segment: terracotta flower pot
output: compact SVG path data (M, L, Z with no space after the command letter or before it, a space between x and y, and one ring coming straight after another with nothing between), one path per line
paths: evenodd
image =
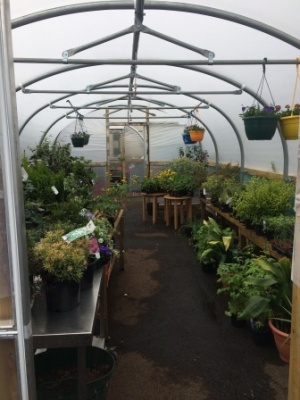
M189 131L191 140L196 142L198 141L202 141L204 137L205 130L201 130L193 131L195 130L191 130Z
M272 321L273 320L269 320L268 324L273 334L276 346L279 353L279 356L284 362L289 363L290 355L290 341L289 334L286 333L276 328Z
M297 116L291 116L283 117L279 120L282 132L283 137L287 140L296 140L298 139L299 129L300 115L295 115Z

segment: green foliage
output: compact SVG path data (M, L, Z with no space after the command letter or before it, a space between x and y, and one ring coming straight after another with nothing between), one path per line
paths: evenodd
M48 231L45 236L34 246L33 251L35 257L40 262L41 274L45 274L58 281L74 281L79 282L87 265L89 251L88 250L88 241L84 238L78 239L70 243L65 242L62 237L65 232L61 230Z
M197 145L193 145L184 150L183 146L179 148L179 157L182 158L186 157L187 158L202 163L206 168L208 164L208 158L209 156L207 151L202 149L202 147Z
M98 196L94 197L93 202L93 209L98 211L104 216L108 218L114 218L118 212L122 209L126 209L126 201L128 200L128 196L130 185L124 182L120 183L116 183L112 184L106 189L101 192Z
M73 157L71 157L71 148L70 144L62 145L58 142L53 144L47 140L44 140L43 142L36 146L36 148L31 148L32 154L29 159L31 163L36 164L42 159L49 169L50 169L54 172L58 172L64 170L67 175L72 169Z
M237 166L233 166L230 164L228 164L223 167L219 169L213 174L208 176L206 180L203 184L203 186L206 190L207 194L212 200L214 203L219 201L224 204L230 204L232 200L233 195L236 195L237 192L241 192L243 189L243 184L239 180L239 172L240 168Z
M197 124L192 124L194 125L190 125L186 127L185 126L184 133L189 133L191 131L201 131L205 130L205 128L201 126L200 126Z
M279 112L281 108L281 107L277 105L278 106L269 105L271 106L262 106L258 104L252 106L242 107L242 109L243 113L239 115L243 118L243 117L262 116L274 116L279 118Z
M280 215L281 214L285 214L292 206L295 193L295 185L293 182L287 183L282 180L276 179L269 179L257 177L253 177L249 183L245 185L245 189L241 192L239 197L235 199L233 206L233 211L237 218L244 221L246 220L250 220L252 224L260 224L263 219L267 217Z
M281 215L266 218L266 227L267 231L272 233L274 237L274 238L279 239L283 242L292 242L294 237L295 215L287 215L279 214Z
M168 163L166 169L175 172L179 175L193 176L194 181L196 186L194 187L201 187L201 184L206 180L207 174L207 162L199 162L190 158L184 157L180 157L172 160Z
M290 323L292 300L291 261L287 258L283 258L278 261L270 257L262 256L256 260L256 262L263 272L264 276L250 276L245 280L245 284L250 285L258 292L250 297L243 311L240 315L240 318L246 319L251 318L256 318L264 316L275 318L275 322L279 325L281 330L286 329L289 333L290 327Z
M201 263L208 264L213 264L217 266L222 262L229 261L233 256L234 241L235 237L235 232L231 229L227 227L222 229L214 219L209 217L208 220L204 220L198 231L194 232L193 235L194 246L195 246L197 253L197 258Z
M150 193L157 193L162 191L162 188L161 183L158 177L156 176L152 177L146 178L141 179L135 178L135 182L139 183L140 185L141 192Z
M26 196L25 200L41 202L41 204L48 204L52 202L58 201L62 201L64 196L64 187L63 183L64 179L64 171L55 172L50 169L43 160L40 161L35 164L30 164L28 160L25 157L23 160L23 166L27 172L29 181L25 183L25 188L28 184L32 185L32 190L27 190L24 192ZM58 190L58 194L54 194L52 187L54 187Z

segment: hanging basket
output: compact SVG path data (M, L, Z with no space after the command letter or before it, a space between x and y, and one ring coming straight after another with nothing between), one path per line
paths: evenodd
M191 130L189 131L191 140L196 142L198 141L202 141L204 137L205 130L204 129L202 130Z
M300 115L296 115L294 116L289 116L283 117L279 120L282 132L283 137L287 140L296 140L298 139L299 129Z
M87 145L89 143L90 135L88 134L86 134L84 138L84 145Z
M191 141L190 133L185 133L181 136L183 136L183 140L185 144L194 144L197 142L192 140Z
M278 118L275 116L251 116L249 117L243 117L244 124L245 128L245 132L248 140L271 140L275 133L277 126Z
M85 140L87 140L83 137L72 137L71 140L73 147L84 147L85 144Z

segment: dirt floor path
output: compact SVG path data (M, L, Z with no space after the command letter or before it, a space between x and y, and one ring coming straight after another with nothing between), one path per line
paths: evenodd
M230 320L224 313L225 299L215 293L218 287L216 276L204 273L199 266L193 248L189 245L187 237L175 233L172 226L166 229L161 210L156 226L152 225L150 216L146 222L142 222L141 199L137 197L130 200L125 217L125 272L118 271L118 264L112 274L109 286L109 329L110 339L105 344L117 352L117 365L110 384L108 400L268 400L287 400L288 365L283 363L279 358L274 343L267 347L254 346L248 327L238 328L232 326Z

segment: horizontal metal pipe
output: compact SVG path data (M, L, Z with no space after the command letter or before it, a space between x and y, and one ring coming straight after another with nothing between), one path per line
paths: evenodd
M277 59L273 60L267 59L267 61L262 59L256 60L249 60L245 59L239 60L214 60L211 64L206 60L187 60L155 59L141 59L137 60L129 59L105 59L101 60L91 59L69 59L66 63L63 59L45 58L23 58L18 57L14 58L14 63L43 64L61 64L68 65L72 64L93 65L167 65L171 66L186 65L264 65L289 65L300 64L299 58L291 59Z
M148 118L153 119L176 119L187 118L187 116L186 115L180 116L167 116L155 117L150 115ZM84 119L106 119L107 117L108 116L105 116L101 117L84 117ZM118 117L114 116L113 119L119 119L126 120L129 118L127 117ZM136 119L140 120L144 118L143 117L130 117L129 119ZM76 119L76 117L74 117L66 116L66 119Z
M183 106L163 107L165 106L155 107L141 106L137 107L135 106L131 107L123 106L117 106L97 107L80 107L74 106L74 108L80 110L89 109L93 110L118 109L126 109L124 110L131 109L136 110L141 109L148 110L156 110L187 109L207 109L209 108L208 104L207 106ZM63 106L58 106L50 104L50 108L53 109L70 109L73 107Z
M107 94L111 95L115 94L120 95L176 95L185 95L208 94L226 94L226 95L230 94L237 95L242 94L242 90L226 91L167 91L110 91L91 91L69 90L33 90L25 88L22 90L24 94L35 94L39 93L48 94L84 94L88 95L99 94Z

